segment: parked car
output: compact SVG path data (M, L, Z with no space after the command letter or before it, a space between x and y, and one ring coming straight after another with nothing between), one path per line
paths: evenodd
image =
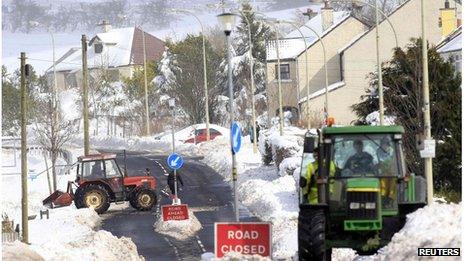
M206 138L207 134L206 129L197 129L196 128L194 136L190 138L186 140L185 139L185 143L193 143L195 144L200 143L206 141L207 137ZM216 138L217 136L221 136L222 134L222 133L215 129L211 128L209 129L210 133L210 140L212 140Z

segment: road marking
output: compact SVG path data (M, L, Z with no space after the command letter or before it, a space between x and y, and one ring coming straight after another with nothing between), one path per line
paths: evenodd
M164 167L159 161L155 160L155 163L160 166L160 167L163 171L165 176L169 175L169 173L167 171ZM151 160L150 158L149 160Z
M178 250L175 245L171 243L169 239L167 237L163 237L167 242L174 250L174 252L177 258L177 260L181 260L181 258Z
M197 240L197 244L198 243L200 247L204 254L206 251L206 250L200 239L198 235L195 236Z

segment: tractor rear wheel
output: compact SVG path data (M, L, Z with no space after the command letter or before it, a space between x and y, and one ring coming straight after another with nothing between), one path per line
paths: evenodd
M298 225L298 234L299 256L299 260L313 260L322 261L331 260L331 249L326 249L325 239L326 227L326 220L324 210L314 210L300 210Z
M153 190L145 188L140 188L142 189L137 189L134 191L134 195L130 200L131 205L134 204L136 209L142 211L148 211L152 209L156 203L157 202L157 198L155 193ZM132 204L131 202L132 200L133 202Z
M108 209L110 205L109 200L109 195L107 191L103 186L96 184L90 184L83 187L82 192L78 194L76 190L75 201L76 207L80 206L85 207L93 208L98 214L102 214Z

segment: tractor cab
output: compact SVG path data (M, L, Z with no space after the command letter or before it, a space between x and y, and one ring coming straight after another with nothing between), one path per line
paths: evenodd
M390 240L392 235L402 227L405 219L405 215L425 205L425 178L407 172L402 146L402 135L404 131L401 126L351 126L347 127L327 127L319 130L317 134L308 133L305 138L304 149L300 179L299 199L300 203L299 232L300 258L315 260L324 259L323 255L333 247L350 247L362 252L375 250L384 245ZM324 222L324 250L310 247L321 242L307 242L316 239L317 235L306 235L307 227L312 225L317 226L317 222ZM302 237L313 239L301 241Z

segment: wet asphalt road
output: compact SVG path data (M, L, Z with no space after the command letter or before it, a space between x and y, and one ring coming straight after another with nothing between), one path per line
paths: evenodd
M159 205L170 204L171 200L159 193L159 204L157 208L151 212L140 212L128 207L121 210L112 210L114 203L107 213L103 215L104 220L101 227L119 237L122 236L131 238L136 245L139 253L147 260L198 260L203 252L214 252L214 222L221 222L234 221L233 202L231 189L214 170L200 162L198 158L186 158L181 169L181 174L185 185L179 195L183 203L188 205L203 226L196 236L182 241L155 232L153 227L155 216L159 213ZM153 155L137 153L127 153L127 168L129 176L142 175L142 171L149 167L152 174L158 181L158 188L166 187L166 155ZM255 221L256 219L245 213L241 213L241 221ZM124 169L123 154L118 153L118 164Z

